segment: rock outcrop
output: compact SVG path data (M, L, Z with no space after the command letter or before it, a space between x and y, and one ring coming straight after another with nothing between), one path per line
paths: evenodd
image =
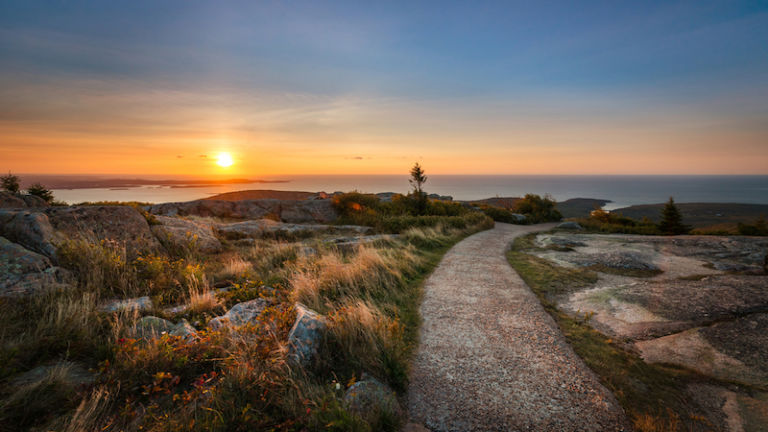
M58 246L68 239L83 239L87 241L98 242L103 240L115 242L126 246L129 253L155 253L163 248L152 233L146 220L136 209L124 206L83 206L81 207L53 207L37 210L0 210L0 235L31 250L46 256L54 263L58 261L57 252Z
M49 205L46 201L39 197L33 195L19 194L14 194L0 190L0 208L13 208L17 209L24 208L37 208L48 207Z
M110 240L125 246L130 253L152 253L161 250L161 245L152 233L146 220L136 209L126 206L81 206L77 207L58 207L47 209L46 213L55 231L70 238L80 238L90 241Z
M247 324L255 320L269 304L268 300L261 298L237 304L230 309L227 313L221 316L211 319L208 324L210 329L217 330L227 326L234 327L239 327Z
M151 230L161 243L168 249L182 250L189 249L195 249L205 253L216 253L222 250L222 244L214 234L212 225L200 222L165 216L156 216L155 218L159 224L151 226Z
M22 210L0 210L0 235L31 250L42 254L56 262L56 236L48 217L45 213Z
M216 228L219 233L224 237L231 240L235 240L245 238L259 238L269 235L298 235L303 233L312 234L327 232L345 231L359 233L367 233L373 229L369 227L350 225L301 224L285 223L275 221L267 219L254 220L221 225Z
M201 200L186 202L167 203L148 206L147 209L151 214L169 216L181 216L194 215L208 217L215 217L241 219L257 219L270 218L289 223L329 223L338 219L330 199L308 200L291 200L259 199L257 200L229 201L215 200Z
M296 320L289 334L289 357L296 361L302 365L308 365L313 359L317 353L323 333L327 326L325 318L301 304L296 305L297 316Z
M7 296L16 296L32 294L50 288L60 288L66 286L71 276L66 270L53 266L48 258L40 254L27 249L0 236L0 297Z

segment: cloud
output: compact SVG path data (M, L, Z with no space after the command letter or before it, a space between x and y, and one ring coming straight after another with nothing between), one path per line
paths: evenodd
M185 156L181 155L178 155L176 157L179 159L181 159Z
M362 160L365 158L361 156L351 156L353 157L348 157L345 159L358 160Z
M200 158L206 158L209 156L205 155L199 155Z

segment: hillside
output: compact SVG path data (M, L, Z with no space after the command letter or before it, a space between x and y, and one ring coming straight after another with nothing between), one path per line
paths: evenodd
M303 200L319 194L311 192L295 191L259 190L245 190L243 191L239 191L224 193L205 198L207 200L234 201L261 199L299 200Z
M556 206L564 218L585 217L589 216L590 212L596 208L601 207L610 202L610 200L603 199L583 198L574 198L562 202L558 202ZM513 208L521 198L519 197L495 197L479 200L469 201L470 204L475 204L506 208Z
M713 203L676 203L683 216L685 223L697 228L723 224L732 225L739 223L752 223L761 216L768 216L768 205L764 204ZM637 220L647 217L655 222L659 221L662 208L666 204L658 204L636 205L614 210L612 211Z

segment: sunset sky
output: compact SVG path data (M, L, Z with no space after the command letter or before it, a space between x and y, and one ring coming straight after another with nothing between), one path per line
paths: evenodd
M406 172L414 161L420 161L435 174L768 174L768 1L511 2L323 1L23 1L0 1L0 170L24 173L80 173L221 176L250 176L285 174L381 174ZM232 156L231 167L216 163L221 152Z

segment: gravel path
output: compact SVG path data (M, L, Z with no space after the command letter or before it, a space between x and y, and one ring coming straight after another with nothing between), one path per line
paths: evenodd
M611 431L630 430L625 414L613 396L572 350L554 321L545 311L536 297L508 264L504 254L512 240L519 235L549 228L553 225L520 226L497 223L495 228L469 237L452 248L426 282L421 312L423 319L418 350L414 361L408 396L410 420L435 431Z

